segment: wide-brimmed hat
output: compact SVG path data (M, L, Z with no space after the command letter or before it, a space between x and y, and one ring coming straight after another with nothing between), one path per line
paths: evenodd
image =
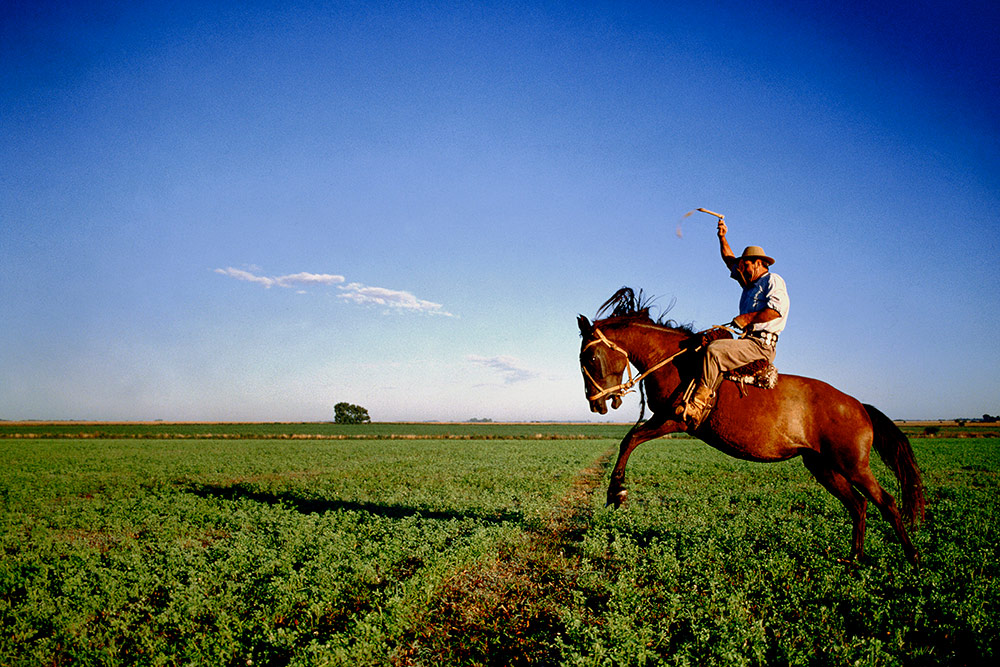
M742 256L736 258L737 261L743 259L762 259L768 266L774 263L774 259L766 255L761 246L749 246L744 249Z

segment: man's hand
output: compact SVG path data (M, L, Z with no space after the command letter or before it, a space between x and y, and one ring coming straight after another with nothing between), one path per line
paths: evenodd
M725 239L727 232L727 227L723 219L720 218L718 221L717 234L720 239Z
M749 325L753 318L754 313L750 313L746 314L740 315L732 319L732 324L737 327L741 330L743 330Z

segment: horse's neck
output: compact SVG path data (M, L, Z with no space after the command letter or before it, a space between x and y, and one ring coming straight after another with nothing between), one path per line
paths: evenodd
M628 352L630 361L641 370L659 362L678 351L681 343L685 337L682 333L652 325L638 324L633 324L626 326L620 327L607 334L610 339Z

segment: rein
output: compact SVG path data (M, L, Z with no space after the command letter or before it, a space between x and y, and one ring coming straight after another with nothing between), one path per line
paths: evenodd
M593 328L597 338L589 342L583 349L585 350L594 345L602 342L611 349L624 355L626 360L626 368L628 375L628 380L616 386L606 388L591 396L587 396L589 401L597 400L606 396L616 394L623 396L634 391L632 388L650 374L661 368L678 356L688 350L683 349L656 364L637 376L633 377L628 352L605 337L599 329ZM582 369L584 373L594 386L598 387L602 386L591 375L584 366Z
M632 388L646 377L669 363L682 354L689 351L697 352L702 349L703 345L694 348L682 349L652 366L642 373L633 377L631 368L630 359L628 352L607 338L596 326L593 330L597 337L585 345L583 351L596 344L603 343L611 349L624 355L626 362L626 370L628 374L628 380L615 386L606 388L587 398L591 401L600 399L610 395L618 394L623 396L634 391ZM582 367L583 372L595 387L601 386L587 370L585 366ZM730 329L724 326L717 325L710 328Z

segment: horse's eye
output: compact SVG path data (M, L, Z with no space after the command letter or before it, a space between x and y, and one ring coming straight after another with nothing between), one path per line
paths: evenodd
M606 376L609 372L607 356L603 348L596 348L594 355L594 359L598 373L602 377Z

